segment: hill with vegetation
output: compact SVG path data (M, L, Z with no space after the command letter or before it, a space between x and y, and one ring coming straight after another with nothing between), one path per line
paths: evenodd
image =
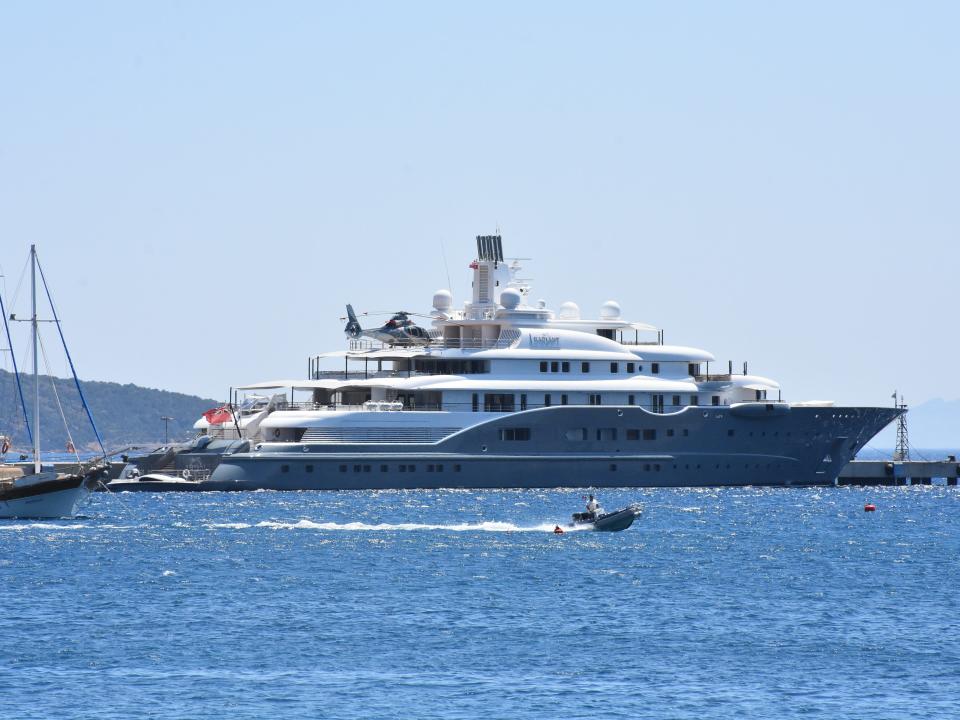
M217 401L179 393L109 382L83 381L82 388L107 450L133 445L162 443L164 439L164 416L171 418L168 429L170 441L185 439L193 435L192 425L203 412L217 405ZM41 443L43 450L64 451L68 438L60 410L61 406L77 449L96 449L96 437L85 414L73 379L40 375ZM0 370L0 435L11 436L15 450L26 448L30 445L13 373ZM34 385L32 376L22 378L24 396L32 425Z

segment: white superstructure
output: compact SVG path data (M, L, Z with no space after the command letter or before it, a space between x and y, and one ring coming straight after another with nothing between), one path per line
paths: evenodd
M514 412L557 405L637 406L659 413L677 412L689 406L725 406L741 402L764 401L780 390L776 381L760 376L730 372L709 374L715 356L701 349L661 344L662 334L652 325L624 320L617 301L604 302L597 319L583 319L576 304L566 301L556 314L541 301L529 304L530 285L520 277L520 261L503 259L499 236L478 237L478 257L473 263L473 298L457 311L452 308L452 293L444 289L433 294L435 340L427 346L394 346L352 339L347 350L315 355L310 361L310 380L276 380L242 387L247 392L286 388L311 394L308 400L289 403L262 421L257 441L316 442L371 438L370 427L383 428L382 437L438 440L442 432L452 433L486 420L490 413ZM319 368L341 363L338 369Z

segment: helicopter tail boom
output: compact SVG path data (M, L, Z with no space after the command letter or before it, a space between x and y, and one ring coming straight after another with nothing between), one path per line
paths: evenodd
M347 336L355 339L360 337L362 334L362 328L351 305L347 304L346 306L348 318L344 331Z

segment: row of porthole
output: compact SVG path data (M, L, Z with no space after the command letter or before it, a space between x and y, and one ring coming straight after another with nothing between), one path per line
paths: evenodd
M643 471L653 470L659 472L661 469L661 464L643 464ZM780 463L766 463L766 469L780 469ZM612 473L618 470L618 464L610 463L609 469ZM754 467L756 469L763 469L761 464L757 463ZM702 466L698 463L694 469L700 470ZM750 464L745 464L743 468L750 470ZM691 466L689 464L685 465L685 470L690 470ZM714 469L721 469L721 464L716 464ZM675 463L672 468L676 470L680 467ZM725 469L730 470L732 465L727 464Z
M353 467L353 473L368 473L372 472L372 466L368 464L355 464ZM416 472L417 468L414 464L402 464L395 467L396 471L401 473ZM425 467L427 472L444 472L444 464L429 464ZM390 466L386 464L382 464L378 467L381 473L385 473L390 472ZM342 473L348 472L350 466L346 464L341 464L338 469ZM452 464L453 472L461 472L462 468L461 464ZM289 472L289 465L282 465L281 472ZM305 469L308 472L312 472L313 466L308 464Z

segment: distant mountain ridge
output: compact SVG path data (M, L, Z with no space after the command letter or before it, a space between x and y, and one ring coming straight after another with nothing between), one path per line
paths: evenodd
M217 401L184 394L126 384L96 381L80 381L100 433L108 450L130 445L160 443L164 442L164 416L172 418L167 425L170 441L185 439L193 434L192 425L203 412L217 405ZM57 394L77 449L96 449L96 437L85 414L72 378L60 378L40 375L41 445L43 450L64 451L68 438L57 402ZM15 450L26 449L29 443L13 373L0 370L0 434L11 436ZM22 377L24 395L32 425L33 378Z

